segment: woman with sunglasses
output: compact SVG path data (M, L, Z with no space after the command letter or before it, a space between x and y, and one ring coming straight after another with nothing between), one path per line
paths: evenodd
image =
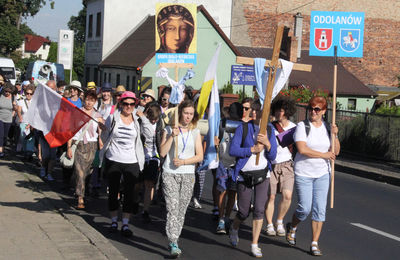
M5 83L0 96L0 158L4 158L4 145L5 145L12 122L14 110L16 110L16 104L14 100L13 95L12 93L14 89L13 86L10 82L5 82Z
M338 129L336 125L333 125L329 128L328 124L324 122L323 117L326 112L327 102L324 97L316 96L309 101L308 111L309 115L308 121L299 122L295 131L294 140L298 151L294 161L295 183L295 187L298 197L298 204L295 212L292 218L292 223L287 223L287 233L286 238L289 244L293 246L296 245L296 231L299 223L305 220L311 211L312 217L312 241L310 247L310 253L315 256L320 256L322 253L318 245L318 241L322 230L323 223L325 219L326 206L330 180L330 161L335 159L340 150L340 145L338 137ZM330 132L335 136L334 144L335 154L332 150L332 146Z
M100 160L105 156L105 170L109 183L109 193L108 204L111 220L110 231L117 231L118 227L118 209L119 207L118 194L120 190L120 184L121 176L123 176L123 192L122 221L121 234L126 237L132 237L132 232L129 228L129 220L133 211L134 197L134 190L135 184L139 182L139 173L143 170L145 159L143 145L140 136L140 127L136 113L135 108L138 100L133 92L127 91L121 95L120 102L121 108L117 110L107 118L103 131L105 139L104 146L100 154Z
M26 96L17 102L17 114L20 123L19 127L20 129L19 142L22 146L22 150L24 153L24 158L28 160L32 160L32 155L34 151L34 138L30 137L26 138L30 133L33 129L25 119L24 116L28 110L31 103L31 100L35 90L35 86L32 84L30 84L25 87L24 91Z
M169 243L169 248L171 256L176 257L182 253L178 245L178 240L183 227L186 211L192 197L195 180L195 165L203 160L203 153L200 134L200 130L196 126L199 117L195 109L193 101L189 100L185 100L178 106L178 125L168 126L164 130L161 141L160 153L161 157L166 157L163 166L163 171L162 175L163 183L163 193L165 198L167 211L166 232ZM175 136L178 140L178 157L175 156ZM176 122L172 117L171 122Z
M160 86L160 87L164 87L161 93L159 100L159 102L162 114L164 114L166 110L170 108L169 98L170 98L171 91L171 87L164 86Z

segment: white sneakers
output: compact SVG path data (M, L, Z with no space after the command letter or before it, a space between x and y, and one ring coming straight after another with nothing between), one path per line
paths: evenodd
M261 258L262 256L261 248L258 247L258 244L252 244L251 247L251 252L253 256L257 258Z
M277 236L284 237L286 234L286 232L284 228L283 224L277 224L277 228L276 230Z

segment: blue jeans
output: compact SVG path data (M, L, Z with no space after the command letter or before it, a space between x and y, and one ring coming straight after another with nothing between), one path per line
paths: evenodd
M328 190L329 190L330 178L329 174L326 174L318 178L312 178L295 175L295 188L298 195L298 204L295 212L295 216L301 221L303 221L306 219L310 212L312 212L312 220L316 221L321 222L325 221L325 217L327 200Z

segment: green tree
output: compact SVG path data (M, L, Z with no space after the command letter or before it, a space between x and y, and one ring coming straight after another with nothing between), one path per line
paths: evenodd
M57 50L58 46L57 42L51 42L49 51L47 59L48 62L53 62L53 63L57 62Z
M69 29L74 31L74 44L77 45L83 45L85 42L86 22L86 5L84 1L83 4L83 8L78 14L78 16L71 16L69 21L68 24Z
M73 70L76 74L79 80L82 80L84 75L84 52L85 48L86 16L86 1L82 1L83 8L78 14L78 16L71 16L68 25L69 29L74 31L74 45L73 66ZM74 72L73 75L74 78Z
M23 39L23 35L27 30L28 27L21 24L22 19L27 17L36 15L42 7L46 4L46 0L0 0L0 52L4 55L10 56L10 54L22 44ZM54 4L54 1L49 1L53 8Z

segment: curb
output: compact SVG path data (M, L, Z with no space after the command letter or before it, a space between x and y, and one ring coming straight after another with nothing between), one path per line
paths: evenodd
M386 170L377 168L349 162L341 160L336 160L335 165L335 169L341 172L377 181L386 183L397 186L400 186L400 174Z
M30 172L23 166L27 166L24 163L14 158L10 160L14 165L16 169L17 168L19 172L23 173L25 178L29 181L30 185L36 189L36 191L43 194L45 198L47 204L48 202L49 208L52 208L60 214L69 222L84 236L89 240L91 244L97 248L107 259L126 260L127 258L115 247L99 232L91 226L84 221L83 217L80 217L76 210L66 203L56 192L52 191L48 184L45 182L34 173ZM44 191L43 187L45 187L49 191Z

